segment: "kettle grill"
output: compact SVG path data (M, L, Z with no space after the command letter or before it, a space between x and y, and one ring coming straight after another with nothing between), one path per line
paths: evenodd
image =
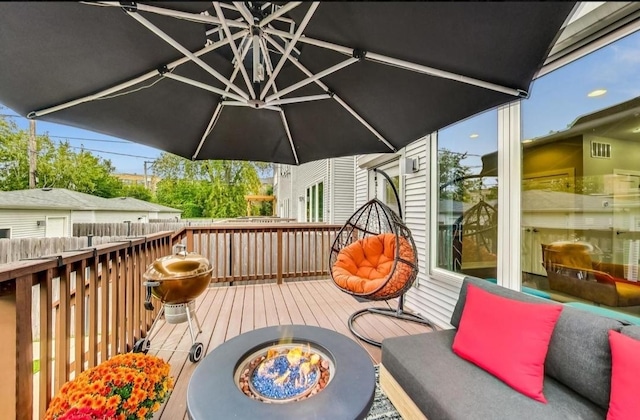
M144 308L150 311L154 309L151 299L152 295L161 301L162 307L156 316L146 336L140 339L134 344L133 351L147 353L151 348L151 339L158 320L164 315L165 322L169 324L176 324L188 322L192 345L189 351L189 359L193 364L202 359L204 350L203 343L195 342L197 335L202 331L195 312L195 299L205 291L210 282L213 269L207 259L200 255L192 252L188 253L184 245L175 245L174 254L156 259L147 269L143 275L145 292ZM194 331L193 322L198 329Z

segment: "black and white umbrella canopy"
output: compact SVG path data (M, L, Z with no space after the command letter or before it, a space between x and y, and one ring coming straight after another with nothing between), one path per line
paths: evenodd
M126 139L194 159L233 159L298 164L323 158L381 152L393 152L431 132L489 108L526 96L532 79L544 61L560 29L574 7L575 2L219 2L8 2L0 4L0 101L20 114L41 120L74 126Z

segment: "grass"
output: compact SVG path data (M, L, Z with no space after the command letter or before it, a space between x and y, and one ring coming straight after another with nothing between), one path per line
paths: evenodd
M40 370L40 360L38 359L33 361L33 374L38 373Z

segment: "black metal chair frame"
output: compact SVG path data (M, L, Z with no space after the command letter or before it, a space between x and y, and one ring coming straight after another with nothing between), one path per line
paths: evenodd
M330 263L332 268L339 253L346 245L353 243L366 237L384 233L393 233L396 238L396 254L393 267L384 284L372 292L359 294L343 288L338 285L333 276L333 268L331 272L332 279L341 290L354 296L369 300L387 300L398 297L398 304L396 309L390 308L370 307L361 309L353 313L348 320L348 326L352 334L361 340L377 347L381 347L381 343L358 332L353 324L358 317L367 314L380 315L421 324L433 328L433 324L423 316L416 314L404 312L404 300L405 294L410 288L417 277L418 271L418 261L416 247L410 231L403 222L402 209L399 196L396 188L389 176L383 171L379 169L374 169L374 173L380 173L390 184L397 202L399 215L377 199L372 200L359 209L342 228L336 237L331 248ZM397 268L399 263L406 264L411 267L412 271L410 278L399 291L391 295L376 296L376 293L383 289ZM370 214L367 214L365 227L355 225L350 221L369 205L375 205L381 207L383 215L376 211L377 225L377 232L369 228L374 221L370 220ZM408 239L415 254L415 261L406 261L398 257L401 236ZM356 231L364 236L354 239L357 235Z

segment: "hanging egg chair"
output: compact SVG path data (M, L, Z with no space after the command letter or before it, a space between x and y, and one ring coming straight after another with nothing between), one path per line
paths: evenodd
M386 300L398 297L406 292L412 285L418 274L417 259L414 242L409 230L389 207L377 199L372 199L358 210L346 223L338 234L331 249L330 262L332 278L338 288L347 293L369 300Z
M410 231L399 216L388 206L375 197L358 209L348 220L338 233L332 245L329 259L332 279L339 289L359 299L376 301L400 298L397 309L375 307L362 309L351 315L348 322L351 332L361 340L380 347L381 343L359 333L354 327L354 320L359 316L369 313L387 316L432 326L431 322L420 316L403 312L404 295L411 287L418 275L418 263L416 246ZM381 173L390 183L397 200L399 212L401 213L400 202L396 189L387 174L379 170L373 170L377 173Z

